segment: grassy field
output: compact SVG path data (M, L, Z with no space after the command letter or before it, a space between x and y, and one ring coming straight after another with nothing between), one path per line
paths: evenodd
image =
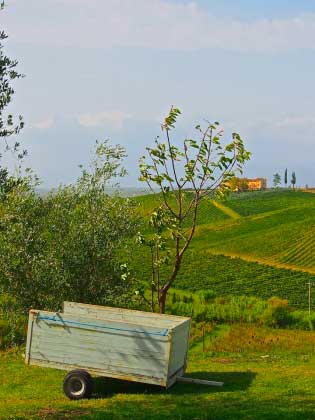
M292 265L297 269L303 269L315 272L315 256L313 242L313 238L315 241L315 208L312 204L264 213L258 215L250 216L213 226L200 226L198 230L198 248L206 248L227 254L233 254L246 257L247 256L275 264L287 264L289 269ZM304 253L305 259L298 258L300 254L295 256L294 250L302 249Z
M315 283L315 195L304 192L287 190L234 194L223 202L205 201L200 209L196 234L189 250L185 257L181 271L177 280L176 287L192 290L211 288L220 296L228 294L251 295L267 298L275 295L289 300L291 305L303 308L308 304L307 290L309 282ZM135 251L134 267L139 278L149 278L149 268L142 264L144 251ZM158 204L158 196L151 195L138 198L144 216ZM311 302L315 304L315 295Z
M315 275L305 272L278 268L271 265L248 261L238 257L233 258L222 255L216 255L207 249L198 249L194 246L186 255L180 272L176 281L176 288L194 292L200 290L209 289L213 291L216 296L238 295L253 296L266 299L275 296L289 300L290 306L298 308L307 308L308 304L308 284L310 280L315 287ZM150 274L148 266L137 264L136 268L139 278L148 278ZM315 292L311 296L311 303L315 308Z
M176 287L182 289L195 291L205 289L210 289L214 291L217 296L236 295L240 295L255 296L266 299L272 296L277 296L284 299L288 299L291 306L295 307L304 308L308 307L308 281L315 283L315 276L304 272L278 268L264 264L260 264L255 262L250 262L240 258L232 258L220 255L214 255L207 251L199 251L195 249L188 253L181 272L178 278ZM311 303L315 306L315 296L311 296Z
M315 254L314 250L315 236L315 194L289 190L281 191L268 191L234 194L227 200L223 202L215 202L207 199L201 204L197 222L198 227L194 244L196 249L200 250L211 249L217 253L247 256L275 264L286 264L289 269L293 265L298 269L315 272ZM149 195L136 198L140 204L140 210L143 215L147 215L158 203L158 195Z
M219 252L226 255L237 255L245 259L249 258L275 266L307 271L315 273L315 253L314 249L315 237L315 195L303 192L285 191L269 191L263 192L250 193L231 196L229 200L225 201L224 205L242 217L237 219L231 218L227 221L208 226L204 225L199 227L196 245L199 249L211 249L217 253Z
M312 203L315 203L315 196L309 193L298 191L293 191L289 189L285 190L273 190L252 192L238 193L232 194L225 202L226 205L242 216L248 216L285 209L291 207L298 207Z
M104 379L96 379L93 399L77 402L67 400L62 391L63 371L25 366L22 357L23 349L0 354L0 420L51 420L76 419L80 420L165 419L189 420L310 419L315 419L314 397L315 391L315 331L271 329L263 321L267 303L258 299L274 296L289 300L290 308L305 308L308 304L308 282L315 282L315 194L289 191L269 191L257 193L235 194L223 202L205 201L200 209L196 234L176 282L177 289L169 295L169 311L189 310L198 322L192 328L187 376L226 382L224 388L213 388L179 383L167 391L145 385ZM149 267L144 263L143 249L134 248L134 268L140 279L149 278ZM148 195L135 198L140 205L140 215L146 218L158 203L158 195ZM208 318L196 314L199 306L208 310ZM207 304L202 302L207 293L212 296ZM315 292L311 302L315 308ZM291 312L298 315L302 311Z
M102 379L96 379L95 392L92 399L78 402L70 402L62 393L62 383L64 372L27 366L23 364L21 351L0 354L0 420L39 420L88 419L93 420L110 419L176 419L180 420L253 419L314 419L315 415L314 403L315 375L315 333L311 332L276 330L238 325L228 325L215 326L207 324L204 344L201 338L201 326L193 329L187 374L192 377L216 380L225 382L224 388L213 388L187 384L177 384L167 391L145 385Z
M197 225L204 225L215 224L230 219L230 216L220 209L216 204L216 203L209 199L207 199L202 202L200 206L200 210L197 217ZM142 216L148 216L154 208L159 206L160 202L160 194L148 194L150 195L139 196L134 199L139 204L139 211ZM184 203L187 205L192 196L191 193L186 193ZM222 203L223 206L226 203ZM172 203L172 200L169 201Z

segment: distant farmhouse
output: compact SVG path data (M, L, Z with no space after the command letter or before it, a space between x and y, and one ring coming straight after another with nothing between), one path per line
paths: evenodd
M267 179L265 178L257 178L253 179L247 178L233 178L230 182L229 180L229 185L233 191L252 191L263 190L267 189Z
M263 190L267 189L267 179L265 178L257 178L255 179L246 179L248 187L247 189L250 190Z

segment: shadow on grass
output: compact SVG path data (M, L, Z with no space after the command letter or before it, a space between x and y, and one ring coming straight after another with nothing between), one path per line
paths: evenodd
M173 395L196 394L207 394L211 393L241 391L246 390L251 384L255 378L256 373L252 372L195 372L185 375L195 379L214 380L212 381L225 382L223 387L184 383L176 383L166 391L163 387L109 378L98 378L94 379L94 393L92 398L105 398L117 394L144 394L149 395L158 394Z
M171 400L161 400L158 398L151 398L151 401L142 402L136 401L121 401L110 404L107 408L102 408L94 410L89 417L82 417L82 420L131 420L135 419L142 420L207 420L281 420L314 420L314 412L313 401L282 401L278 399L249 398L243 399L237 394L233 395L229 394L222 398L211 400L204 395L194 396L185 396L177 401Z

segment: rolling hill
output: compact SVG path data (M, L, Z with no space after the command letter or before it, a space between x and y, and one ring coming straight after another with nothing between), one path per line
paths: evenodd
M291 305L306 307L308 303L307 291L309 282L315 282L315 194L304 192L287 190L233 194L227 200L218 202L210 200L203 201L198 218L198 225L195 237L187 254L176 283L176 287L193 291L203 289L211 289L219 296L230 294L253 295L265 298L276 296L288 299ZM137 197L143 217L148 215L158 202L158 195ZM140 278L148 278L150 269L143 264L143 250L136 250L135 255L135 269Z

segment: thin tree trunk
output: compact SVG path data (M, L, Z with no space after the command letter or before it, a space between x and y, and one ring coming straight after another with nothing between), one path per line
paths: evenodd
M159 309L161 314L164 314L165 313L166 305L166 299L167 293L165 292L161 292L159 300Z

